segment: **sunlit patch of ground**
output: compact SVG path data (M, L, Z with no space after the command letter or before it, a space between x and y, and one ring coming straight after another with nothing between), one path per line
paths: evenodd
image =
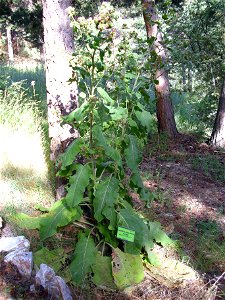
M25 210L27 211L33 208L35 204L40 204L49 206L54 200L51 186L48 177L48 168L45 160L44 151L42 145L42 136L40 132L30 133L21 129L13 130L0 124L0 138L1 142L0 153L0 209L2 210L10 208L14 209Z

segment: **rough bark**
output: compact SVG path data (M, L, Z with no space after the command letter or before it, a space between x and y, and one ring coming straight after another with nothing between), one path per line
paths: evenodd
M217 113L212 133L210 140L210 144L215 147L225 148L225 77L224 75L223 82L220 96Z
M154 37L155 39L151 47L157 54L158 58L156 62L156 70L155 79L158 80L158 84L155 84L155 87L157 100L156 111L157 109L158 128L159 132L163 132L167 133L171 137L175 138L178 134L174 117L174 113L171 100L169 83L168 74L164 66L166 62L166 52L163 43L162 33L160 31L156 22L158 22L158 16L155 7L154 1L150 0L142 0L143 9L143 13L146 29L148 39Z
M71 0L42 0L43 8L44 39L45 43L44 49L45 53L46 77L47 96L48 108L49 136L51 140L51 160L55 162L59 154L65 151L71 140L75 138L77 134L71 126L67 125L61 125L62 121L62 117L68 114L77 107L77 87L75 83L69 85L68 81L72 74L71 68L69 66L69 60L71 55L74 51L73 32L71 27L67 9L71 4Z
M8 54L8 58L9 62L13 62L14 58L13 47L12 40L12 36L11 27L9 26L7 26L6 30L7 38Z

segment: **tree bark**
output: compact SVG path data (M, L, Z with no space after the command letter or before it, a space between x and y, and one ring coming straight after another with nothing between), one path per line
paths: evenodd
M158 57L156 63L156 70L155 79L159 82L155 86L157 100L156 109L157 110L158 128L159 132L163 132L167 133L170 137L174 138L178 136L178 132L176 126L173 108L170 95L170 90L169 83L168 74L164 66L166 62L166 52L163 43L162 34L159 30L157 22L159 21L157 13L155 8L155 4L153 0L142 0L143 13L147 35L148 40L153 37L155 38L153 43L151 47L156 53Z
M7 39L8 53L8 57L9 63L14 61L14 55L13 51L12 36L11 27L9 26L8 25L6 29Z
M224 75L222 87L219 101L217 113L212 133L210 140L210 144L214 147L225 148L225 75Z
M51 142L51 160L55 162L59 154L65 151L70 142L78 135L70 125L61 125L62 121L62 117L68 114L77 107L77 87L75 83L69 85L68 81L72 75L72 71L69 65L69 60L74 50L73 32L70 26L70 20L66 9L71 5L71 0L42 0L43 8L44 39L45 43L44 50L45 54L46 76L47 97L48 109L49 135Z

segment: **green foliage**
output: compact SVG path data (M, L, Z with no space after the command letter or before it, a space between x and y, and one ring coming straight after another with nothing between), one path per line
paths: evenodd
M79 100L81 105L63 120L64 123L69 123L79 131L80 137L70 145L63 155L59 158L58 166L62 166L57 175L68 178L67 194L64 198L56 202L47 214L42 215L39 222L40 236L44 240L55 234L58 229L72 223L85 229L79 235L70 267L73 282L83 286L88 278L92 279L94 283L104 286L116 287L121 289L141 281L144 276L141 256L150 261L151 251L155 242L165 245L173 243L161 229L159 223L152 223L138 215L133 208L130 192L136 191L147 206L150 200L150 193L144 186L138 169L142 158L141 152L150 128L151 117L144 105L146 99L140 91L148 90L150 82L144 76L144 69L139 67L134 61L134 57L127 52L127 58L122 57L118 48L127 46L123 39L116 47L114 43L116 38L113 23L114 9L106 2L100 9L99 15L92 19L79 18L73 21L74 28L82 47L71 62L74 77L70 81L77 81L79 89ZM117 226L122 226L135 231L135 238L134 243L117 240ZM107 84L110 86L116 84L116 88L106 88ZM103 271L108 273L103 277Z
M76 249L74 255L74 257L70 266L70 268L72 276L73 281L79 284L83 284L85 282L85 278L87 275L91 270L91 266L95 264L96 256L97 256L97 252L93 238L90 235L90 233L87 237L85 233L80 233L78 242L76 245Z
M176 107L177 100L175 100L175 109L178 123L181 129L187 131L199 131L206 136L211 133L212 128L215 117L224 71L224 34L223 30L224 16L224 0L215 0L211 1L203 0L194 0L190 2L186 1L179 7L175 7L167 26L163 25L163 29L167 27L164 41L166 42L170 51L170 70L171 78L170 82L176 92L182 92L178 95L178 107Z
M112 290L116 289L116 284L115 286L114 280L112 274L112 260L111 258L106 256L102 256L98 253L96 257L95 263L93 264L92 268L94 275L92 279L93 283L99 287L108 288Z

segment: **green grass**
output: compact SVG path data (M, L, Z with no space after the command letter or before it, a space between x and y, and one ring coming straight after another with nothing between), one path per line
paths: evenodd
M48 129L47 122L47 110L45 84L45 77L43 67L37 67L33 69L10 67L1 65L0 70L1 74L0 79L0 138L2 142L0 149L0 188L1 192L0 207L1 215L6 216L12 214L16 211L31 212L36 204L40 204L44 206L48 206L54 201L53 188L50 179L49 144L47 136ZM32 81L35 81L35 86L30 85Z
M15 65L9 66L4 64L0 64L0 90L5 84L9 86L13 83L23 81L24 85L24 87L28 89L28 92L29 96L33 96L34 92L38 99L46 99L46 94L45 73L44 66L41 64L28 66L26 65L21 65L17 66ZM4 82L6 78L9 78L8 82Z
M219 225L215 221L205 220L207 221L201 220L196 225L198 232L198 239L196 255L195 260L198 268L204 272L209 272L213 270L217 270L217 268L224 269L225 265L225 242L223 238L222 232Z

